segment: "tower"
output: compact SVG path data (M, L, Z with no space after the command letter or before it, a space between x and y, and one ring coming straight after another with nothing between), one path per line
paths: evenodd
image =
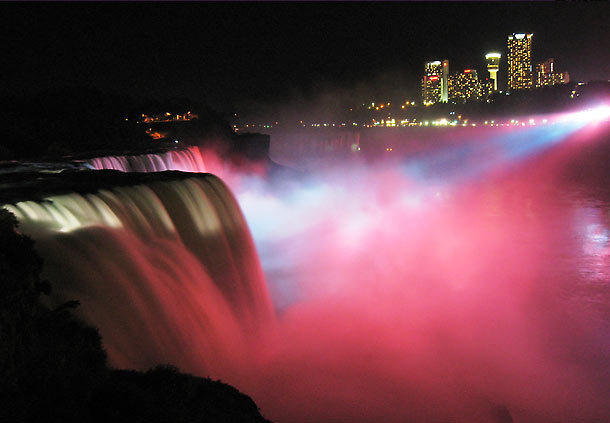
M440 101L445 103L448 102L448 90L449 68L449 62L446 58L442 63L441 87L441 97Z
M501 54L494 52L490 52L485 55L487 65L487 69L490 75L490 78L493 82L493 91L498 91L497 73L498 73Z
M532 33L526 34L521 33L519 34L512 34L508 36L508 88L512 90L527 89L532 88L533 84L531 58L531 47Z

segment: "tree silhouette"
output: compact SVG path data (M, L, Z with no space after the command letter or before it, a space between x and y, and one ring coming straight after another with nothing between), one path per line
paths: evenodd
M0 421L7 422L166 422L266 422L251 399L234 388L222 383L179 373L176 367L162 366L144 373L126 370L114 370L108 367L98 331L76 318L71 311L78 306L78 301L70 301L52 310L40 303L40 296L50 291L50 284L41 278L42 261L35 251L33 240L18 232L16 217L0 207Z

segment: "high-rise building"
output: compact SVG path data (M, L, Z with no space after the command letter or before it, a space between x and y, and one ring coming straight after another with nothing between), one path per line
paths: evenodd
M485 57L487 65L487 69L490 75L490 78L493 82L493 90L496 91L498 90L497 72L498 73L501 55L500 53L492 52L491 53L487 53Z
M448 71L449 63L447 59L442 62L438 61L433 61L425 63L424 69L425 73L422 80L422 100L425 105L430 105L439 102L446 102L448 99Z
M449 68L449 62L446 58L442 63L441 89L441 102L448 102L448 90Z
M537 88L545 86L550 86L558 84L565 84L569 82L569 76L568 72L554 72L554 59L550 58L545 61L536 65L535 80L535 85Z
M477 71L473 69L465 69L462 73L454 74L450 79L450 99L463 102L481 99L482 87L477 75Z
M424 105L430 105L440 101L441 97L441 87L442 83L441 78L442 74L441 69L442 65L440 61L433 61L425 63L422 84L422 100Z
M533 84L531 58L531 47L532 33L526 34L521 33L519 34L512 34L508 36L508 88L511 90L527 89L532 88Z

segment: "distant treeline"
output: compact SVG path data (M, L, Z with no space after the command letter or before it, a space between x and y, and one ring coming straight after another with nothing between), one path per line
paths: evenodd
M17 223L13 215L0 208L0 422L169 422L268 422L260 414L256 405L251 399L234 388L220 382L179 373L173 366L163 366L144 372L112 369L108 367L100 336L97 330L76 318L72 310L79 305L76 299L52 310L40 303L40 297L52 289L51 284L41 278L42 261L33 248L33 241L17 231Z
M183 113L190 110L198 114L199 118L189 123L194 134L211 134L215 136L226 136L232 133L230 126L220 113L216 112L205 105L192 102L188 99L152 100L137 100L127 96L105 93L95 88L81 87L72 87L46 91L26 98L8 97L0 99L1 138L0 147L0 160L51 157L58 157L92 151L114 152L158 148L169 142L152 140L145 132L146 124L137 122L142 113Z

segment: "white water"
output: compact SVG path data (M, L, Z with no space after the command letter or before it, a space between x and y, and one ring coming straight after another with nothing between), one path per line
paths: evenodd
M48 197L43 202L26 201L4 206L16 215L23 231L35 239L37 248L45 260L45 276L54 282L52 301L55 305L75 298L83 304L77 309L86 320L99 328L112 366L143 369L161 363L176 363L185 371L201 374L224 375L248 358L250 342L262 328L272 324L273 314L259 262L245 221L232 195L218 178L206 174L183 180L155 182L145 185L118 187L84 195L75 193Z

